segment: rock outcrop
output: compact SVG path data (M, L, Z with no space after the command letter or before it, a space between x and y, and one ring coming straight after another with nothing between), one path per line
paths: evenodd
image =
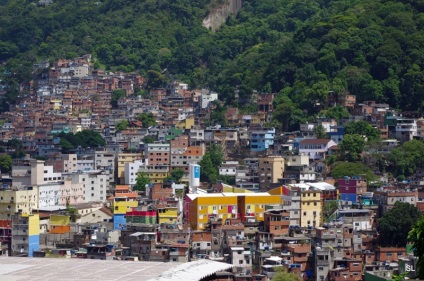
M226 20L230 15L236 15L242 6L242 0L227 0L226 3L219 7L212 9L211 10L208 15L203 21L203 26L215 32Z

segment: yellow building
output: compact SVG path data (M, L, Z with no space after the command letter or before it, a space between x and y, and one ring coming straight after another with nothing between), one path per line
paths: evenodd
M34 209L38 209L38 187L26 187L24 188L13 188L0 191L0 220L10 220L12 215L18 212L20 212L25 215L26 214L30 214Z
M151 183L162 183L165 178L169 175L169 166L154 166L156 167L148 166L141 166L139 172L143 173L147 178L149 178Z
M140 153L119 153L117 159L117 177L119 178L119 182L120 184L124 184L125 182L125 164L128 163L132 163L136 160L140 160L142 157Z
M225 184L222 184L222 191L228 193L254 193L254 192L247 189L243 188L236 187Z
M227 218L237 218L237 196L233 194L224 195L223 193L213 193L209 194L188 194L186 202L185 216L193 230L204 230L209 222L209 219L213 217L217 219L221 219L223 224Z
M185 130L190 129L195 125L195 121L194 118L185 118L187 119L183 120L176 125L176 128L179 129L183 129Z
M171 207L165 206L167 207L159 207L157 208L158 220L157 220L159 224L164 223L174 223L178 221L178 211L177 207Z
M272 195L266 192L261 193L254 193L238 194L238 213L244 223L252 219L255 219L255 221L263 221L264 217L265 205L280 205L282 204L280 195Z
M281 196L277 195L272 195L268 193L237 193L225 192L223 193L197 194L187 194L185 206L185 216L190 225L193 230L204 230L211 218L221 219L222 223L225 223L226 219L235 218L239 218L244 222L253 220L258 221L263 221L264 217L265 205L281 205Z
M301 195L301 217L300 219L301 227L306 227L310 226L317 227L321 225L322 219L322 211L321 190L302 190Z
M109 199L113 199L113 211L114 215L124 215L129 211L138 206L138 200L137 202L138 193L136 192L130 191L130 189L128 185L117 185L115 188L115 196Z

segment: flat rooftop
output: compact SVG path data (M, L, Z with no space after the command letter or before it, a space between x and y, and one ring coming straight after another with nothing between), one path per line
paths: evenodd
M118 280L127 281L136 281L154 279L159 277L164 272L182 264L179 263L148 262L134 261L112 261L85 259L78 259L74 258L70 259L62 258L37 258L15 257L0 256L0 281L25 281L29 280L34 281L52 281L63 280L67 281L80 280L91 280L114 281Z

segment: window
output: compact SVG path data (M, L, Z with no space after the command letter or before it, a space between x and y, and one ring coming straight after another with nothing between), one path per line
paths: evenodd
M239 264L243 264L243 260L239 260Z

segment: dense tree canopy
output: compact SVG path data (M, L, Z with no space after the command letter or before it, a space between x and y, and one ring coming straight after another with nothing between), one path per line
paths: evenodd
M345 133L348 134L357 134L366 137L369 142L375 141L380 139L380 132L377 128L373 128L371 124L365 121L360 121L358 122L352 122L348 124L345 128Z
M417 140L413 140L404 143L403 145L395 149L389 154L388 158L389 170L396 176L409 176L413 175L418 167L424 167L424 142Z
M418 276L416 276L420 279L424 279L424 216L421 216L420 220L419 220L409 233L408 236L408 241L413 243L414 249L414 254L418 257L417 266Z
M0 110L6 110L17 96L17 85L31 76L32 64L38 61L73 57L89 53L94 54L94 68L105 67L110 70L139 71L148 78L148 85L152 87L167 85L169 78L164 72L165 68L178 79L188 82L191 86L208 87L218 92L228 104L236 102L241 106L252 102L252 90L274 92L285 96L284 102L276 105L283 128L293 128L293 119L319 114L330 90L339 93L347 91L356 95L358 101L371 100L388 103L394 107L409 110L422 110L424 101L424 75L422 71L424 62L424 22L422 14L424 5L419 1L360 1L246 0L236 17L231 16L217 32L213 33L202 26L202 21L212 7L219 5L219 1L164 0L160 1L127 1L105 0L72 1L56 0L50 5L45 6L29 1L7 0L0 2L0 60L5 62L0 68L1 79L8 87L5 97L0 104ZM346 114L332 111L328 113L337 118ZM288 121L280 118L287 108ZM234 96L237 89L240 100L235 101Z
M144 128L148 128L155 125L156 124L156 120L153 114L151 113L142 113L138 115L138 121L139 119L142 123L142 127Z
M95 147L104 146L106 143L105 139L97 132L90 130L84 130L75 134L71 133L61 133L57 135L60 137L60 144L62 147L62 153L68 153L72 150L78 148L76 147L80 146L84 148L89 147L97 148Z
M408 234L411 229L421 217L421 213L419 211L414 205L404 202L396 202L393 208L385 213L378 221L379 225L379 238L381 246L404 247L407 242Z
M341 159L346 161L353 162L361 160L361 154L364 149L365 142L362 136L361 136L357 134L348 134L344 135L343 139L339 144L339 155Z
M133 186L133 190L141 191L145 191L146 187L146 185L150 183L151 182L150 180L145 173L141 172L137 174L136 181L135 185Z
M332 165L331 177L336 178L342 178L346 176L350 177L355 176L364 175L367 180L370 181L377 179L371 168L360 162L337 162Z
M0 155L0 171L4 173L7 173L11 171L12 167L12 157L10 155L6 155Z

